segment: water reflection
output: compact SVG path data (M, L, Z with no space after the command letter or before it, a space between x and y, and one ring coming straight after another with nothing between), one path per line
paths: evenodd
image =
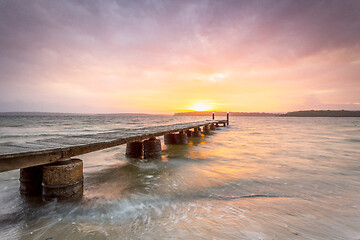
M88 175L85 180L88 186L85 192L85 196L89 198L98 197L109 199L116 199L126 197L132 194L147 194L154 190L159 186L158 182L160 178L165 177L170 173L166 172L161 160L155 159L151 162L145 162L141 160L140 161L128 163L124 165L114 166Z

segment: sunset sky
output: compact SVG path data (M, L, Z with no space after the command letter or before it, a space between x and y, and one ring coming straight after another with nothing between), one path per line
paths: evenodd
M250 111L281 112L310 109L337 109L360 110L360 1L303 0L299 1L278 0L270 1L176 1L95 1L44 1L0 0L0 111L29 111L95 113L136 112L151 113L170 113L193 110Z

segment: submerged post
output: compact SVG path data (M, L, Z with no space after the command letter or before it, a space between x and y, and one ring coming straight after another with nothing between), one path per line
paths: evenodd
M43 187L42 192L44 200L59 199L67 199L77 197L81 197L83 193L83 163L81 159L68 159L70 160L59 161L52 164L44 165L43 168L43 181L42 185Z
M20 192L22 195L29 196L41 196L42 194L42 184L43 170L43 166L36 166L32 167L24 168L20 169Z
M191 137L192 135L192 131L191 130L187 130L185 131L187 135L187 137Z
M209 125L204 125L203 127L203 131L204 135L210 134L210 129Z
M154 136L143 142L144 152L144 157L145 159L154 158L160 158L161 156L161 144L160 140L155 138Z
M192 131L192 135L190 136L195 137L201 137L201 131L197 126L196 128L195 126L194 131Z
M170 134L165 134L164 137L164 141L165 145L169 145L174 144L176 143L175 136L175 134L173 133L168 133Z
M229 112L227 112L227 125L229 125Z
M183 131L181 131L177 134L175 134L175 144L182 145L187 145L188 141L187 140L187 134Z
M137 142L133 142L127 143L126 152L126 156L134 158L141 158L143 155L143 142L141 141Z

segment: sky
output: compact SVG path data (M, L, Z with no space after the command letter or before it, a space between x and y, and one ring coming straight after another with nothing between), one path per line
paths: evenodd
M154 0L140 1L90 0L68 1L46 1L0 0L0 111L26 111L92 113L117 113L121 112L146 113L170 113L194 110L262 112L281 112L316 109L335 109L360 110L360 0L310 0L224 1L210 0L188 1L160 1Z

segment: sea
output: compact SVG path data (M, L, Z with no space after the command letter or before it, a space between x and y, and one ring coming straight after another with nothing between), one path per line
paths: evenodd
M360 118L308 118L286 117L230 117L230 126L220 128L201 138L189 138L188 145L164 145L162 137L162 158L149 161L130 159L125 156L125 145L77 156L84 161L84 194L81 199L61 201L46 201L25 198L19 194L19 169L0 173L0 239L39 239L43 240L82 239L324 239L360 239ZM0 116L0 143L22 143L59 136L69 136L116 131L210 119L210 117L119 115L6 115Z

